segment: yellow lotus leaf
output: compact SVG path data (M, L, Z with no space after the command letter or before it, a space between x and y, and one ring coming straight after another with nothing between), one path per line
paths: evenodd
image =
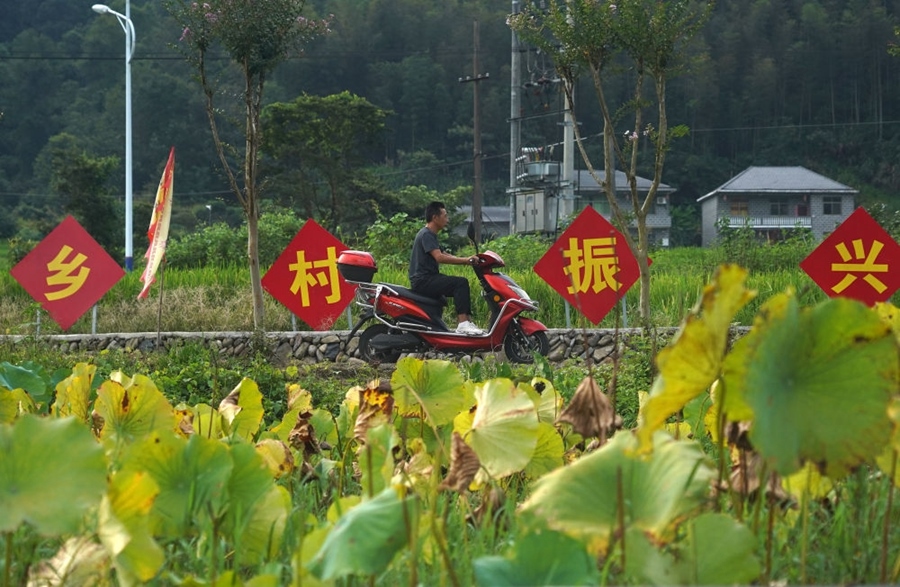
M245 377L220 403L219 410L224 420L228 424L230 433L246 440L252 440L259 430L264 414L262 403L262 395L255 381Z
M781 483L784 490L798 501L805 499L812 499L816 500L825 497L830 493L834 486L832 480L821 474L816 466L811 463L807 463L804 467L797 472L789 476L782 478Z
M94 410L102 418L103 424L99 435L101 439L123 442L130 442L154 431L175 431L178 420L171 404L150 379L144 376L135 375L133 379L126 381L127 388L112 378L100 386Z
M84 423L90 423L91 419L90 412L90 402L93 378L96 371L96 365L91 365L84 363L78 363L73 369L72 374L56 385L56 398L51 407L51 412L54 416L61 417L72 415Z
M98 534L103 544L112 555L120 580L131 579L125 583L143 583L153 578L165 562L165 552L155 541L150 530L149 514L159 491L159 487L152 477L143 471L116 474L111 479L107 495L101 505L98 522Z
M276 439L264 439L257 442L255 446L257 452L272 474L274 478L278 479L290 473L294 470L294 462L293 455L290 449L283 441Z
M532 458L538 440L538 418L534 403L526 393L517 387L508 379L498 378L487 381L475 389L476 407L471 429L467 439L468 444L475 450L483 466L478 478L485 472L493 478L501 478L522 470Z
M684 322L674 340L657 355L658 373L650 392L650 397L640 414L638 435L642 452L651 449L653 433L661 428L667 418L681 409L691 399L707 391L710 385L719 377L722 361L728 344L730 325L736 313L755 296L755 292L748 290L745 286L748 271L735 265L724 265L718 268L711 283L705 287L701 299Z

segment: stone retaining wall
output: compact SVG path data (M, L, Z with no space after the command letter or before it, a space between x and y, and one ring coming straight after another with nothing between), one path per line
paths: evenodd
M62 352L74 353L121 349L149 352L160 348L165 349L195 341L202 341L217 349L222 357L247 357L256 344L264 344L277 362L287 364L293 360L305 363L324 362L346 362L359 361L358 336L348 341L350 330L323 332L267 332L258 343L251 332L197 332L131 333L88 335L49 335L38 338ZM551 347L548 359L552 362L561 362L570 358L590 356L594 362L599 362L611 356L616 349L614 339L615 331L611 329L578 330L574 329L552 329L547 332ZM619 329L619 346L631 336L642 335L642 329ZM15 335L0 336L0 341L21 342L35 338ZM674 331L674 327L656 331L666 340ZM427 353L427 357L448 356L437 353ZM505 357L501 348L495 354L500 358ZM492 353L478 352L473 356L478 357Z

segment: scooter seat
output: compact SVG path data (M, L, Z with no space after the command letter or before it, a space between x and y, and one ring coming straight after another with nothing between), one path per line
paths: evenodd
M393 284L385 284L389 287L403 297L410 299L424 305L429 305L438 308L442 308L447 305L447 300L445 296L441 296L440 298L435 298L417 293L406 287Z

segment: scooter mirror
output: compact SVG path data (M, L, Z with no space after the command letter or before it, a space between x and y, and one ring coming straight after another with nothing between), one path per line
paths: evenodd
M467 228L467 236L470 241L474 245L476 253L480 252L479 251L475 236L475 227L474 222L469 221Z

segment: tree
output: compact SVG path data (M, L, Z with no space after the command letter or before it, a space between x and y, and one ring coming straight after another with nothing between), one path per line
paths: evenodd
M52 137L48 145L52 175L50 186L61 198L64 210L76 218L89 234L109 253L118 256L121 233L120 229L123 225L121 215L117 210L114 198L105 192L105 187L112 172L119 164L117 157L95 158L90 156L77 146L77 140L71 135L63 134Z
M575 114L574 89L582 74L587 74L602 114L604 138L603 161L606 179L614 177L614 170L620 166L626 175L632 208L629 214L636 220L637 236L624 229L623 234L640 267L640 315L646 326L649 322L649 269L648 258L649 236L646 219L653 206L662 176L666 154L673 139L685 135L688 129L683 126L669 127L666 108L666 84L684 65L684 45L697 33L708 18L713 5L712 0L621 0L614 3L594 0L524 0L522 12L510 16L509 25L525 40L550 55L563 82L567 108L574 124L575 140L588 171L604 189L615 221L624 228L631 224L616 198L614 184L601 180L583 144ZM652 150L652 179L649 191L641 199L636 182L643 136ZM617 104L608 88L623 77L632 83L631 93ZM634 121L622 132L625 116L630 114ZM656 116L644 116L655 104ZM651 92L646 90L644 84L649 80L653 85Z
M365 180L365 172L361 169L373 159L374 153L382 153L385 119L389 113L348 92L323 97L302 95L291 102L271 104L263 110L262 120L265 131L261 150L275 159L282 186L286 181L294 192L300 186L307 191L306 204L306 215L325 218L325 226L333 230L354 214L372 220L374 207L361 200L374 200L382 195L370 187L375 182ZM326 193L324 198L318 196L317 182L323 185ZM312 175L321 182L309 181Z
M259 155L262 133L260 123L264 89L268 77L291 53L315 37L328 32L328 22L324 20L311 20L302 15L305 0L212 0L202 3L179 0L167 0L166 8L183 28L181 46L196 71L206 100L205 104L215 148L231 189L240 203L247 222L248 232L247 252L251 279L254 325L257 330L264 329L264 303L258 250L260 201L260 183L258 171ZM215 103L218 87L210 71L210 53L214 47L221 47L240 71L243 84L238 94L243 111L242 148L229 144L222 132L220 121L227 120Z

